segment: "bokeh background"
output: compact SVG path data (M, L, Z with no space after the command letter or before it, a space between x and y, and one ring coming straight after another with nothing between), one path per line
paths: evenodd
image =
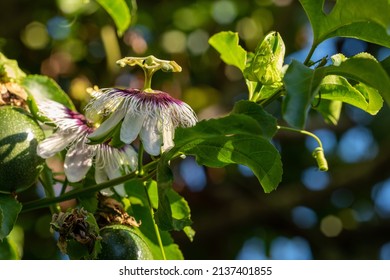
M175 187L187 200L192 210L193 227L197 233L192 243L181 233L172 233L187 259L390 259L390 110L386 104L375 118L353 107L345 106L338 126L326 124L316 112L312 113L307 129L317 134L323 142L330 168L329 172L319 172L311 155L314 145L312 140L296 133L279 133L273 142L281 152L284 168L283 180L277 190L266 195L249 169L234 165L219 169L201 167L190 157L174 165ZM57 81L81 110L88 100L85 89L90 86L109 87L115 86L142 87L142 73L136 69L121 69L114 62L121 57L153 55L178 62L184 68L180 74L155 74L153 88L164 90L190 104L196 111L200 119L219 117L229 112L236 101L247 98L245 82L238 70L222 63L216 51L208 45L209 37L222 30L238 31L241 45L251 52L268 32L274 30L280 32L287 49L286 64L293 59L303 61L310 45L311 29L303 10L297 0L248 0L186 1L182 0L140 1L131 26L122 37L118 37L113 21L94 0L7 0L0 2L0 51L10 58L18 60L20 66L26 73L48 75ZM63 258L57 249L56 242L49 231L50 213L47 209L20 214L16 229L24 240L23 259L56 259ZM336 38L324 42L314 55L313 61L342 51L348 57L365 50L381 60L390 55L390 50L353 39ZM276 102L266 109L279 117L280 104ZM37 194L39 187L20 196L22 200ZM328 0L325 6L330 9L335 1Z

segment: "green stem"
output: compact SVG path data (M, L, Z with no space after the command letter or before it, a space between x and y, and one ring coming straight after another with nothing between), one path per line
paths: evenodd
M313 43L306 58L304 62L305 65L308 65L313 54L317 46L318 45Z
M143 91L147 92L151 92L153 91L151 85L152 78L155 71L154 69L143 68L145 78L144 83Z
M25 203L23 206L22 212L25 212L47 207L53 204L64 201L76 198L82 195L93 193L99 191L103 189L112 187L125 182L138 176L138 171L135 171L124 176L116 178L107 182L83 188L75 189L71 191L67 192L60 196L56 197L49 197ZM158 161L153 161L144 166L145 176L140 179L146 180L154 176L156 174L152 171L156 168Z
M323 148L321 140L314 134L308 131L304 130L297 129L289 127L281 126L277 126L277 129L282 130L284 130L296 132L307 135L315 139L317 142L320 148Z
M144 86L143 91L152 93L153 91L151 87L151 83L152 77L155 72L159 70L166 72L181 72L182 68L174 61L162 60L157 58L152 55L145 57L126 57L119 60L117 62L121 67L138 65L143 69L145 77Z
M318 145L318 147L313 151L312 156L316 159L318 167L320 171L327 171L328 169L328 164L324 154L324 152L321 140L314 134L310 132L303 130L282 126L278 126L276 127L280 130L284 130L296 132L307 135L313 138L317 141Z

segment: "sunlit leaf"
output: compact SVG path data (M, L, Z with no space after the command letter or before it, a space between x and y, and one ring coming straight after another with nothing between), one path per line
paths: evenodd
M254 173L258 179L263 189L266 193L270 192L276 188L281 180L282 172L282 166L280 156L277 150L267 139L262 136L263 130L259 123L252 117L242 114L234 114L223 118L204 121L199 122L196 126L189 128L180 128L176 130L175 137L175 147L163 157L168 159L175 155L183 153L187 155L193 155L199 164L212 167L222 167L231 164L242 164L248 166Z
M388 47L390 47L390 35L388 31L390 24L390 4L388 0L377 0L373 1L361 0L337 0L333 8L328 15L323 10L325 0L300 0L301 3L309 19L313 29L314 40L313 45L316 46L323 41L332 37L352 37Z
M275 83L268 85L262 85L259 90L255 90L253 97L249 100L262 104L263 101L269 100L277 93L281 91L283 87L283 83L281 82L275 82Z
M353 86L344 78L339 76L331 75L327 75L324 79L321 85L320 91L321 95L321 99L324 99L344 102L359 108L373 115L377 114L377 113L382 107L383 103L383 99L376 90L362 83L359 83Z
M19 68L18 63L16 60L9 59L0 52L0 82L8 82L10 81L19 82L27 75Z
M246 61L247 53L239 44L239 39L238 34L230 31L223 31L212 36L209 40L210 45L214 47L220 54L223 61L227 64L232 65L238 67L243 72L245 67Z
M22 206L14 197L10 195L0 194L0 241L2 241L11 231L13 227L22 208Z
M52 100L62 104L72 110L76 110L73 103L69 97L60 87L54 80L46 76L38 75L29 75L23 79L22 85L32 98L36 101L44 99Z
M315 99L313 103L318 105L313 109L316 109L322 116L326 122L330 124L337 125L341 114L342 105L342 101L322 100Z
M327 75L338 75L355 81L360 82L371 87L375 89L380 93L389 106L390 104L390 78L379 62L373 57L369 54L365 53L362 53L347 59L345 61L341 62L339 66L332 65L324 67ZM378 98L371 94L371 98L377 103L379 102ZM370 104L370 106L378 107L378 104Z
M131 22L131 12L130 8L125 0L96 0L107 12L115 22L117 29L119 35L122 36L129 26Z
M251 60L247 64L244 72L245 74L245 78L251 81L258 81L265 85L270 85L276 82L280 82L282 79L282 68L284 60L285 50L285 46L282 38L279 33L275 32L270 32L258 46L255 51L254 55Z
M20 256L18 254L16 246L12 243L13 242L7 239L9 238L5 238L2 240L0 240L0 260L16 260L20 259Z

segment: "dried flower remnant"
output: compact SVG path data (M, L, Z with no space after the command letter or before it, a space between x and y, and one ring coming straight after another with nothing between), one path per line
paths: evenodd
M59 238L57 244L62 253L67 254L74 256L78 255L77 252L71 252L75 247L69 248L68 246L70 242L75 241L83 246L79 248L85 248L88 254L93 254L95 247L97 241L100 240L99 234L99 230L92 216L86 210L77 208L67 212L62 212L53 215L52 220L50 224L52 233L55 231L59 233Z

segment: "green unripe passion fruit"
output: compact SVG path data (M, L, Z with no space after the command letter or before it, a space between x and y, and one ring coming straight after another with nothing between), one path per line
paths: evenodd
M18 193L28 188L33 185L43 167L44 159L38 156L36 151L38 143L44 139L44 134L40 127L30 115L24 110L20 108L11 106L4 106L0 108L0 193Z
M100 230L100 235L102 238L101 242L102 248L98 258L103 260L149 260L153 259L152 254L148 246L145 242L134 230L127 226L121 225L110 225L105 227Z

